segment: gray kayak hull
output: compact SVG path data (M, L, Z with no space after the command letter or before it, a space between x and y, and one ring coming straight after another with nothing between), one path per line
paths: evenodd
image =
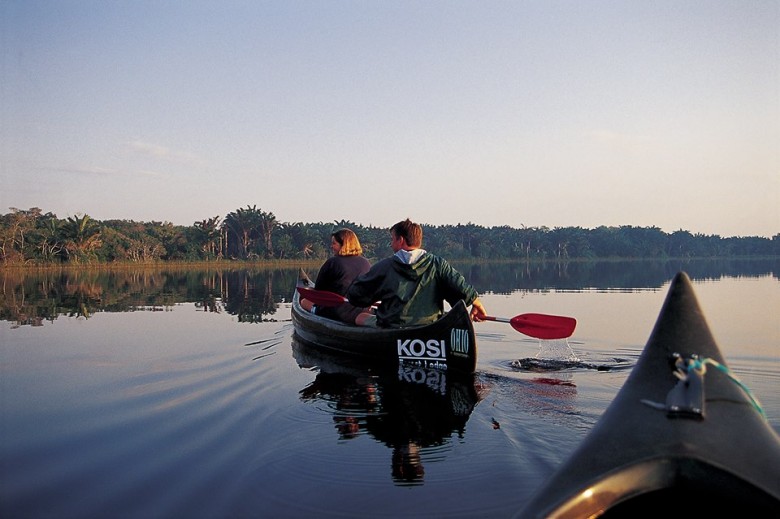
M780 512L780 438L759 411L750 397L729 375L726 363L711 333L687 275L681 272L675 276L653 331L636 365L614 400L582 443L534 496L518 515L523 518L564 517L580 518L662 514L667 517L737 510L744 517ZM681 365L691 367L688 376L682 381L673 372Z

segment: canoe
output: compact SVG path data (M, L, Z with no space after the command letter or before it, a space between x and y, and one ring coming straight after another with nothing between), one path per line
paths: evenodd
M301 307L299 293L296 287L293 297L291 314L295 333L298 339L310 345L335 354L354 357L384 368L393 369L403 366L418 367L465 373L475 373L477 354L476 334L465 303L461 300L436 322L428 325L395 329L388 329L354 326L312 314ZM313 283L302 271L297 286L313 287Z
M780 517L780 439L765 418L749 392L731 374L703 316L688 276L681 271L674 278L650 337L633 370L611 404L581 444L531 499L518 516L524 518L571 518L630 516L669 517L721 515L734 509L740 517Z

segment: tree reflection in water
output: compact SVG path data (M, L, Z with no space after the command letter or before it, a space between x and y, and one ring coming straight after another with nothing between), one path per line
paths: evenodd
M177 304L192 303L205 312L225 313L236 316L239 322L255 323L269 321L295 285L297 270L286 269L230 269L196 270L144 267L117 269L45 270L41 271L10 269L0 271L0 319L15 322L17 326L40 326L61 316L88 318L99 312L159 311Z
M0 319L12 322L19 326L41 326L62 316L85 318L100 312L158 311L179 303L193 303L205 312L223 312L236 316L239 322L254 323L273 321L279 305L290 299L298 277L299 267L253 267L238 263L234 266L209 267L161 265L85 266L79 269L54 268L46 269L0 268ZM680 270L686 271L692 280L717 280L725 276L746 277L776 276L779 259L763 259L632 261L596 262L484 263L457 265L480 293L505 294L525 292L659 289Z

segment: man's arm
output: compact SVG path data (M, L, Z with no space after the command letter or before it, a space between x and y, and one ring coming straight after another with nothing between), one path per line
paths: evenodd
M368 307L374 304L379 298L379 289L384 277L381 262L376 264L367 272L354 280L347 291L346 297L352 305L359 307Z

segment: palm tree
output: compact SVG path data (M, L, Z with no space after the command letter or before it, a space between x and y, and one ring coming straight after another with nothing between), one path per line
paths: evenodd
M220 224L220 216L214 217L194 222L194 226L198 234L198 240L202 250L209 258L217 256L217 250L222 251L218 243L221 237Z
M279 225L274 214L270 212L259 211L257 214L258 228L261 237L262 237L266 252L269 257L272 257L274 253L272 238L274 230L278 228Z
M274 232L279 226L274 214L260 210L255 206L247 206L230 213L225 217L222 226L227 232L229 249L232 242L237 245L240 258L246 258L257 255L260 251L257 242L260 238L266 257L272 257L274 253L272 237Z
M77 262L83 259L88 259L97 248L101 246L102 242L100 238L101 231L99 225L87 215L85 214L81 216L68 217L64 223L62 229L65 240L65 250L68 256Z
M296 257L301 257L308 259L319 256L317 255L324 251L319 233L309 225L305 225L302 223L298 222L293 224L283 224L279 226L284 236L289 236L291 240L291 246Z
M257 208L248 206L246 209L239 208L235 211L228 214L225 218L222 225L227 232L228 244L228 249L230 249L231 241L235 240L239 248L239 256L244 259L248 257L251 246L257 234L256 224L257 220Z

